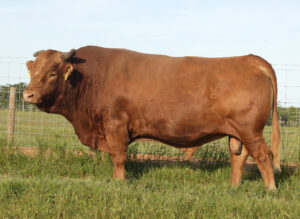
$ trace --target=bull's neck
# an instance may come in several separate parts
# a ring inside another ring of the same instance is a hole
[[[86,92],[88,92],[88,89],[84,89],[86,88],[79,84],[76,87],[68,86],[57,96],[56,101],[50,109],[50,112],[63,115],[65,118],[73,124],[73,122],[78,120],[78,112],[80,112],[85,111],[81,108],[83,108],[83,104],[87,104]]]

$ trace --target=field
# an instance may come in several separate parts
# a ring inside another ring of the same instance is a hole
[[[276,176],[278,192],[265,192],[257,167],[246,167],[241,185],[237,188],[233,188],[228,185],[231,169],[228,161],[227,138],[209,144],[198,150],[194,156],[213,159],[217,162],[211,163],[204,160],[199,162],[141,161],[128,159],[126,163],[126,173],[127,181],[121,182],[111,179],[113,166],[108,156],[102,157],[100,152],[93,152],[94,156],[87,152],[88,148],[81,145],[78,141],[71,126],[60,116],[36,112],[17,112],[15,128],[15,136],[13,144],[9,145],[6,138],[7,111],[1,110],[0,118],[0,218],[152,218],[299,218],[300,212],[300,170],[284,165],[282,173]],[[283,127],[281,152],[285,161],[291,161],[299,163],[299,128]],[[129,153],[169,155],[184,155],[178,150],[155,142],[136,142],[129,147]],[[34,146],[39,153],[35,156],[23,155],[18,146]],[[266,141],[270,141],[270,127],[266,127],[265,133]]]

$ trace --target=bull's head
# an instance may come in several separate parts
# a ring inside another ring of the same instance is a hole
[[[66,83],[73,71],[73,66],[69,60],[75,55],[76,51],[73,49],[69,52],[64,53],[53,50],[39,51],[34,53],[35,61],[29,61],[26,63],[29,73],[31,80],[28,86],[23,93],[24,101],[29,103],[36,104],[39,106],[46,105],[51,105],[59,89],[60,84]]]

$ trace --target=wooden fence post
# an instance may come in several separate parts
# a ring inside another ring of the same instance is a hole
[[[15,103],[16,91],[16,87],[10,87],[10,91],[9,106],[8,123],[8,142],[9,144],[13,142],[14,129],[15,119]]]

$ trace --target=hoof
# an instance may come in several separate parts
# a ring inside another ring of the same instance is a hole
[[[281,173],[281,167],[280,166],[276,167],[274,165],[274,169],[273,167],[274,171],[274,173],[277,174]]]

